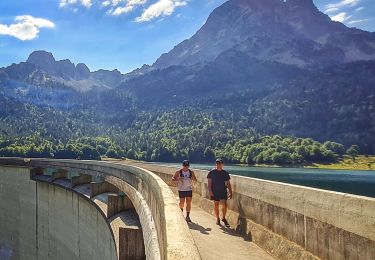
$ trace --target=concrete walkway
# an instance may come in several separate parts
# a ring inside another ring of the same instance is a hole
[[[192,223],[188,223],[189,226],[200,253],[203,260],[209,260],[213,259],[217,260],[222,259],[231,259],[240,260],[244,259],[265,260],[269,260],[274,259],[264,251],[252,242],[246,240],[235,231],[222,225],[220,226],[216,225],[215,217],[209,214],[200,208],[193,205],[191,215]]]

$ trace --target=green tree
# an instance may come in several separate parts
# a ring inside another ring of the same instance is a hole
[[[354,161],[355,159],[355,158],[359,153],[359,147],[356,145],[352,145],[351,147],[347,149],[346,154],[350,155],[351,156]]]

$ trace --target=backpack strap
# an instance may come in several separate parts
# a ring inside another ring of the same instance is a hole
[[[189,178],[192,179],[192,170],[188,169],[189,171]],[[184,177],[182,173],[182,169],[180,169],[180,177]]]

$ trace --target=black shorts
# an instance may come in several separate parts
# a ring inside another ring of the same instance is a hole
[[[178,191],[179,195],[179,199],[180,198],[192,197],[192,191]]]
[[[210,199],[215,201],[226,200],[228,199],[227,192],[225,191],[221,192],[214,192],[214,193],[213,197],[212,195]]]

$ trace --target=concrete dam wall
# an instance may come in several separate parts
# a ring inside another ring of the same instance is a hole
[[[89,161],[11,158],[0,158],[0,259],[117,259],[121,260],[166,259],[170,260],[185,259],[197,260],[201,259],[197,246],[176,202],[174,194],[161,178],[149,171],[138,167],[107,162]]]
[[[87,199],[69,190],[50,184],[31,180],[29,168],[22,167],[8,167],[0,166],[0,259],[33,259],[37,260],[48,259],[117,259],[114,237],[109,226],[101,212]]]
[[[231,225],[277,259],[342,259],[371,260],[375,259],[375,199],[371,198],[317,189],[246,177],[231,175],[231,180],[234,198],[228,201],[228,211],[227,219]],[[209,195],[207,187],[207,171],[195,170],[198,181],[193,187],[193,202],[213,215],[213,202],[209,200]],[[129,163],[152,171],[168,183],[177,168],[139,162],[129,162]]]

